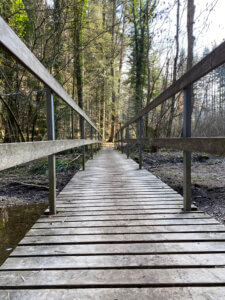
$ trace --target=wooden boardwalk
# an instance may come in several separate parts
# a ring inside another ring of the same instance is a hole
[[[42,216],[26,235],[0,269],[0,299],[67,299],[195,299],[224,299],[225,291],[225,227],[209,216],[201,212],[182,213],[182,197],[146,170],[138,170],[137,164],[123,155],[111,149],[103,149],[95,158],[87,163],[86,170],[77,173],[57,198],[58,215],[52,217]]]

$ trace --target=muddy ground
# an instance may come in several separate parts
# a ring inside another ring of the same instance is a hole
[[[208,155],[204,155],[193,153],[192,156],[192,201],[199,209],[204,211],[218,220],[222,223],[225,223],[225,158]],[[143,165],[144,167],[170,186],[180,194],[182,195],[183,191],[183,163],[182,152],[173,151],[171,152],[162,151],[157,153],[143,153]],[[134,151],[131,156],[138,162],[138,156]]]
[[[17,205],[24,205],[33,204],[48,203],[48,170],[47,159],[42,159],[44,160],[40,160],[7,170],[0,172],[0,208]],[[79,169],[81,165],[80,154],[76,154],[72,153],[72,154],[61,155],[57,155],[56,161],[57,179],[57,193],[59,193]],[[79,159],[74,159],[77,157]]]

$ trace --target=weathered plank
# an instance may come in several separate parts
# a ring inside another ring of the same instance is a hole
[[[19,298],[24,300],[57,299],[63,299],[72,300],[76,299],[89,300],[93,298],[93,296],[97,299],[108,300],[117,299],[121,299],[138,300],[136,299],[147,300],[151,299],[158,300],[171,299],[175,300],[186,299],[200,300],[211,299],[224,299],[224,287],[218,287],[207,286],[205,287],[174,287],[164,288],[160,287],[154,288],[155,287],[147,288],[87,288],[83,289],[79,288],[74,289],[70,288],[48,289],[50,288],[45,289],[25,290],[11,290],[9,289],[1,291],[0,298],[2,300],[7,300],[9,299],[16,300]]]
[[[92,144],[99,143],[99,141],[83,140],[57,140],[52,141],[46,141],[34,142],[18,143],[0,144],[0,154],[1,158],[0,163],[0,171],[9,168],[25,163],[44,157],[67,150],[73,148]]]
[[[39,228],[33,228],[28,232],[26,236],[51,236],[64,235],[62,236],[71,235],[75,235],[80,234],[78,235],[95,234],[131,234],[140,233],[144,234],[163,233],[184,232],[182,233],[191,232],[225,232],[225,226],[221,225],[209,225],[205,226],[195,224],[197,225],[183,225],[157,226],[159,225],[151,226],[125,226],[121,227],[117,226],[107,227],[100,227],[78,228],[56,228],[52,227],[43,229]]]
[[[209,219],[189,219],[185,220],[179,219],[171,219],[163,220],[165,219],[157,220],[125,220],[109,221],[94,221],[84,222],[86,221],[80,222],[76,220],[74,221],[61,220],[63,221],[48,220],[48,222],[39,222],[34,224],[33,229],[36,228],[55,228],[59,227],[64,228],[66,227],[71,228],[97,227],[116,227],[123,226],[127,227],[132,226],[171,226],[180,225],[189,227],[189,226],[186,225],[207,225],[220,224],[216,220],[208,218]]]
[[[132,255],[125,255],[127,254],[119,255],[77,256],[33,257],[9,257],[5,263],[1,266],[1,270],[18,269],[16,270],[27,269],[65,269],[72,268],[77,269],[84,268],[82,269],[97,268],[127,268],[140,267],[144,266],[145,268],[174,267],[183,267],[204,266],[225,267],[225,253],[217,254],[218,253],[211,254],[199,253],[196,260],[196,254],[164,254]],[[224,278],[225,280],[225,272],[223,272]]]
[[[74,196],[70,194],[71,195],[65,196],[64,194],[63,198],[61,195],[58,199],[63,200],[63,199],[70,200],[107,200],[116,200],[116,199],[120,200],[125,200],[129,199],[130,200],[145,199],[149,200],[158,198],[159,199],[164,199],[165,194],[163,193],[156,195],[155,194],[151,195],[133,195],[130,197],[129,198],[129,194],[122,196],[116,195],[94,196],[96,195],[90,196],[85,196],[87,195],[79,196]],[[168,200],[171,199],[182,199],[179,195],[173,194],[171,194],[166,197]]]
[[[221,252],[225,253],[225,242],[200,242],[186,242],[184,243],[180,242],[172,243],[168,242],[152,243],[139,243],[117,244],[100,244],[78,245],[59,245],[61,244],[53,245],[44,245],[22,246],[17,247],[11,254],[10,257],[19,256],[31,256],[54,255],[54,256],[61,255],[87,255],[110,254],[142,254],[171,253],[210,253]]]
[[[116,234],[102,235],[104,234],[96,235],[75,235],[43,236],[27,236],[23,238],[19,244],[21,245],[40,244],[61,244],[65,243],[70,244],[79,244],[86,243],[84,244],[99,243],[111,243],[138,242],[150,242],[183,241],[225,241],[225,233],[221,232],[205,233],[170,233],[162,233],[154,234],[156,233],[148,234],[150,233],[140,234]]]
[[[137,200],[132,201],[128,200],[123,201],[123,199],[119,200],[114,200],[104,201],[98,200],[94,201],[84,200],[71,200],[57,201],[57,206],[60,207],[72,207],[70,206],[79,207],[109,207],[118,206],[120,207],[131,206],[152,205],[156,205],[156,204],[160,205],[164,204],[163,205],[167,204],[169,205],[174,204],[178,204],[182,203],[182,200],[178,199],[171,199],[169,198],[168,200],[159,198],[158,200],[153,198],[154,199],[144,201],[142,200],[137,201]]]
[[[2,300],[6,300],[10,299],[14,300],[19,298],[25,300],[56,299],[63,299],[72,300],[76,299],[89,300],[93,298],[93,296],[97,299],[111,300],[114,299],[124,299],[135,300],[140,299],[145,300],[154,299],[158,300],[171,299],[175,300],[186,299],[202,300],[209,299],[224,299],[224,287],[211,287],[190,287],[158,288],[153,287],[149,288],[92,288],[81,289],[79,288],[75,289],[69,288],[52,289],[18,290],[12,290],[8,289],[1,292],[0,299]]]
[[[178,214],[182,212],[182,208],[154,208],[142,210],[141,209],[131,210],[109,210],[103,211],[105,210],[100,211],[96,210],[97,211],[86,211],[69,208],[60,208],[56,211],[62,216],[100,216],[119,215],[138,215],[155,214],[178,213]]]
[[[112,206],[103,206],[105,207],[99,206],[101,207],[95,206],[96,207],[91,206],[91,207],[70,205],[58,205],[59,211],[67,211],[84,212],[86,211],[91,213],[93,211],[97,212],[106,211],[113,212],[119,210],[120,212],[134,210],[137,212],[150,211],[157,209],[167,209],[182,208],[182,204],[178,204],[174,203],[176,204],[166,204],[156,205],[152,204],[146,205],[142,205],[122,206],[116,206],[118,205]]]
[[[152,270],[150,269],[132,270],[125,269],[117,270],[62,270],[45,270],[37,272],[27,271],[8,271],[0,272],[0,285],[6,287],[18,286],[29,287],[35,287],[39,286],[44,287],[50,287],[55,284],[62,288],[65,287],[78,287],[103,286],[114,287],[112,286],[122,287],[126,285],[132,287],[132,285],[137,286],[159,286],[165,284],[168,286],[174,286],[182,283],[189,282],[190,286],[193,283],[198,283],[198,285],[211,283],[224,283],[225,279],[225,273],[222,267],[213,269],[211,268],[199,269],[195,268],[193,269],[156,269]]]
[[[159,214],[156,213],[148,214],[149,213],[137,215],[139,214],[118,215],[114,215],[92,216],[94,215],[86,216],[74,216],[70,214],[68,214],[65,216],[58,215],[54,216],[47,217],[42,215],[38,221],[37,219],[37,223],[50,222],[48,221],[55,222],[60,222],[71,221],[75,222],[86,221],[101,221],[122,220],[126,221],[133,220],[169,220],[173,219],[174,220],[181,219],[186,220],[191,219],[189,220],[204,219],[213,219],[210,217],[202,212],[188,213],[184,214],[183,212],[180,212],[176,214],[173,213]]]

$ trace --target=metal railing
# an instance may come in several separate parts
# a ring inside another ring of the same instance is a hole
[[[191,152],[201,152],[225,156],[225,137],[208,137],[210,138],[191,137],[192,105],[192,96],[193,98],[192,87],[193,83],[221,65],[225,63],[225,41],[216,48],[176,81],[145,107],[141,111],[122,126],[120,128],[115,135],[115,142],[118,147],[119,143],[123,152],[123,144],[126,143],[127,155],[129,159],[129,144],[138,144],[139,148],[139,168],[142,169],[142,145],[145,144],[158,147],[173,148],[171,149],[183,150],[184,179],[183,182],[184,211],[191,211]],[[180,91],[184,92],[183,124],[183,138],[163,138],[143,139],[143,130],[142,121],[144,116]],[[138,139],[129,139],[129,126],[138,120]],[[126,134],[124,139],[124,131],[126,128]]]
[[[85,171],[85,145],[91,145],[91,158],[93,158],[93,144],[101,145],[101,136],[98,129],[85,113],[66,92],[63,88],[41,63],[0,16],[0,46],[11,55],[46,86],[47,129],[48,137],[48,141],[36,142],[28,142],[16,143],[0,144],[0,171],[47,156],[48,156],[49,182],[49,208],[50,214],[56,214],[56,165],[55,154],[63,151],[77,147],[82,147],[82,166]],[[74,111],[78,113],[81,118],[81,139],[73,140],[55,140],[54,104],[54,93],[71,107]],[[85,120],[91,127],[91,140],[85,140]],[[99,137],[94,139],[93,140],[94,135]]]

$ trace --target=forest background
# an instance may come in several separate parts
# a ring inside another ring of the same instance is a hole
[[[220,0],[203,1],[185,0],[49,0],[0,0],[0,14],[74,100],[90,117],[100,129],[104,141],[113,141],[114,135],[118,128],[157,96],[216,46],[218,39],[213,43],[206,40],[204,47],[202,43],[204,33],[211,28],[210,19]],[[0,49],[0,142],[16,142],[45,140],[47,136],[46,131],[45,90],[43,85],[4,51]],[[217,136],[224,135],[225,125],[225,69],[224,64],[194,84],[194,94],[192,123],[192,136]],[[183,117],[183,94],[179,93],[150,113],[144,120],[144,135],[150,137],[181,136]],[[56,139],[65,139],[76,138],[80,136],[79,118],[59,99],[55,96]],[[134,123],[131,131],[134,136],[137,128]],[[202,45],[196,48],[200,40]]]

